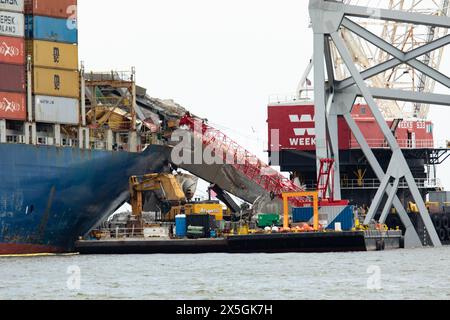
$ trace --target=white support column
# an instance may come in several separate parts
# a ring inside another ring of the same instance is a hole
[[[89,128],[80,127],[79,130],[78,136],[79,142],[79,148],[82,149],[90,149],[90,139]]]
[[[338,31],[344,14],[342,10],[329,11],[327,17],[324,13],[324,7],[326,4],[321,0],[310,0],[309,5],[309,11],[311,19],[314,36],[314,52],[313,56],[314,66],[314,92],[316,143],[317,171],[317,176],[319,176],[320,164],[321,159],[329,158],[328,151],[327,134],[328,130],[327,125],[326,93],[329,89],[326,82],[325,71],[327,70],[328,77],[330,82],[331,88],[333,88],[334,75],[333,74],[331,57],[329,53],[329,35],[334,32]],[[325,68],[325,62],[327,59],[327,68]],[[339,158],[337,165],[339,167]]]
[[[122,146],[122,143],[120,133],[116,132],[115,135],[115,144],[117,144],[119,150]]]
[[[138,150],[137,132],[136,131],[133,131],[129,132],[129,148],[130,152],[137,152]]]
[[[28,122],[32,123],[33,121],[33,104],[32,91],[33,87],[32,78],[32,61],[31,56],[27,56],[27,112]]]
[[[330,144],[330,150],[334,160],[335,160],[334,167],[334,179],[333,184],[334,190],[333,199],[338,200],[338,201],[342,199],[340,171],[339,141],[338,118],[337,114],[333,110],[332,106],[334,97],[334,94],[331,94],[328,99],[327,108],[327,119]]]
[[[32,60],[31,56],[27,56],[27,121],[29,121],[25,123],[25,143],[30,144],[37,145],[37,141],[36,124],[32,122],[34,121],[33,114],[33,100],[32,91],[33,87],[32,76],[33,76],[32,71]]]
[[[113,149],[113,133],[111,129],[108,129],[106,135],[107,133],[106,142],[106,147],[108,151],[112,151]]]
[[[0,119],[0,143],[6,143],[6,120],[2,119],[1,121]]]
[[[38,141],[37,140],[37,127],[36,123],[31,123],[31,140],[33,145],[37,145]]]
[[[25,144],[30,144],[31,131],[30,128],[31,124],[27,122],[25,122],[24,125],[24,130]]]
[[[85,149],[87,150],[91,149],[90,140],[90,129],[88,128],[84,128],[84,135],[85,145]]]
[[[314,89],[315,121],[316,145],[317,167],[317,175],[319,175],[320,165],[320,160],[323,159],[328,158],[327,145],[326,111],[325,98],[326,87],[325,86],[325,71],[324,62],[325,38],[323,33],[314,33]]]
[[[61,125],[59,124],[55,124],[54,127],[54,133],[55,143],[54,145],[58,147],[61,146]]]
[[[81,127],[79,127],[78,132],[78,145],[80,149],[84,149],[85,145],[84,136],[83,128]]]
[[[81,125],[86,128],[86,83],[84,75],[85,70],[84,67],[84,63],[82,62],[80,73],[80,77],[81,97]],[[95,95],[95,91],[93,94]]]
[[[333,199],[338,200],[342,200],[341,186],[340,163],[339,147],[339,143],[338,136],[339,138],[338,125],[338,117],[335,115],[328,115],[328,127],[330,138],[330,145],[333,156],[334,161],[334,176],[333,174],[334,179],[333,184],[334,190]]]
[[[131,94],[132,92],[132,115],[133,113],[132,122],[132,130],[136,130],[137,126],[136,127],[137,111],[137,103],[136,90],[136,86],[135,82],[133,82],[132,87]]]

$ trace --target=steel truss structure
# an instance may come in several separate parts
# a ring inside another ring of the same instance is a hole
[[[354,21],[370,31],[379,35],[395,47],[404,51],[411,51],[425,44],[448,34],[448,29],[434,27],[374,19],[355,19]],[[369,80],[372,87],[407,90],[421,92],[434,92],[436,81],[427,77],[406,64],[403,64],[379,74]],[[342,0],[345,4],[418,13],[436,16],[447,16],[449,12],[449,0]],[[387,60],[389,54],[344,28],[340,31],[343,39],[352,51],[352,57],[355,63],[362,68],[366,69]],[[410,102],[386,100],[377,100],[379,107],[384,116],[391,119],[405,119],[412,118],[427,119],[430,106]],[[441,65],[444,50],[442,48],[421,56],[418,60],[436,69]],[[347,69],[341,60],[337,51],[333,45],[332,54],[335,59],[336,79],[343,79],[349,76]]]
[[[330,153],[339,169],[338,122],[339,115],[344,118],[381,183],[366,219],[365,225],[374,220],[386,194],[387,198],[379,223],[384,223],[392,207],[396,209],[406,229],[405,247],[421,247],[422,243],[406,211],[397,195],[400,183],[405,180],[418,207],[432,244],[437,247],[442,245],[409,166],[395,137],[388,125],[375,99],[412,102],[417,104],[450,106],[450,96],[417,91],[409,91],[386,88],[377,88],[367,85],[368,80],[384,72],[405,64],[423,75],[440,83],[450,89],[450,78],[428,65],[417,59],[422,56],[442,48],[450,43],[450,36],[445,36],[431,41],[406,53],[373,33],[354,21],[356,19],[375,19],[438,28],[450,29],[450,18],[443,16],[434,16],[410,12],[355,6],[331,0],[310,0],[309,8],[314,36],[314,91],[317,144],[316,149],[318,159],[330,158]],[[366,101],[392,152],[392,156],[387,172],[384,171],[358,126],[350,114],[355,101],[360,96]],[[360,72],[352,58],[353,48],[348,47],[340,32],[343,28],[385,52],[388,59]],[[336,48],[342,62],[351,76],[342,80],[336,80],[334,62],[331,46]],[[340,199],[340,181],[339,170],[336,170],[334,199]]]

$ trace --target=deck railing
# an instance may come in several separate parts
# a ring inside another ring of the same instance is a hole
[[[380,187],[381,183],[378,179],[366,179],[362,180],[354,179],[341,179],[341,188],[344,190],[376,190]],[[419,189],[434,189],[442,187],[440,179],[432,179],[425,178],[421,179],[415,179],[417,185]],[[317,182],[310,180],[305,182],[305,185],[308,190],[313,190],[316,188]],[[402,180],[399,185],[399,189],[407,189],[408,187],[406,180]]]
[[[447,149],[447,141],[436,141],[432,139],[417,140],[403,139],[396,139],[401,149]],[[365,139],[371,148],[376,149],[389,149],[389,145],[385,139]],[[361,148],[359,144],[355,139],[350,139],[350,149],[359,149]]]
[[[98,239],[104,239],[102,240],[113,239],[122,239],[145,238],[154,238],[169,237],[170,235],[169,231],[170,225],[169,224],[160,226],[157,228],[165,228],[167,229],[165,233],[158,233],[160,234],[155,233],[153,237],[146,233],[147,229],[152,229],[152,227],[144,228],[129,228],[115,227],[110,228],[106,227],[99,228],[95,230],[90,233],[90,237]]]
[[[86,73],[85,72],[84,77],[86,81],[92,81],[96,82],[103,81],[116,81],[133,82],[133,79],[134,75],[132,71],[110,71],[108,72],[102,72]]]
[[[269,104],[273,104],[294,103],[298,102],[300,103],[311,102],[311,105],[313,105],[314,95],[314,90],[310,89],[305,89],[298,93],[278,94],[274,94],[269,96]]]

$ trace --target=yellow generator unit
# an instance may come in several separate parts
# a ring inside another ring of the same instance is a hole
[[[203,214],[207,214],[215,216],[217,222],[223,220],[223,209],[222,205],[218,202],[197,202],[199,203],[194,203],[186,204],[185,207],[185,213],[188,215]]]

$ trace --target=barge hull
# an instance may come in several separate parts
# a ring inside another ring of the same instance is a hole
[[[206,240],[144,240],[112,241],[79,241],[76,245],[76,251],[82,254],[166,254],[193,254],[216,253],[228,253],[228,248],[226,240]]]
[[[229,249],[230,253],[314,253],[337,252],[351,252],[366,251],[365,240],[364,233],[360,232],[326,233],[322,232],[318,233],[278,234],[262,235],[240,236],[235,236],[228,238]]]
[[[399,249],[402,237],[401,232],[375,232],[338,232],[268,234],[241,236],[231,236],[224,239],[176,240],[126,240],[122,241],[116,240],[85,240],[76,242],[76,251],[82,254],[191,254],[214,253],[244,254],[257,253],[314,253],[347,252],[381,251],[395,249]]]

